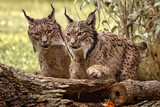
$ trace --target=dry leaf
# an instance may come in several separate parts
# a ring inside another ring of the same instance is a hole
[[[100,103],[105,107],[114,107],[114,104],[110,102],[106,102],[108,103]]]

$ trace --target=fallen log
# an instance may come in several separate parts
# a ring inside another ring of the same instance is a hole
[[[138,103],[138,102],[146,100],[160,100],[160,82],[155,80],[151,81],[145,81],[143,82],[131,80],[129,79],[130,80],[123,81],[119,83],[114,84],[111,86],[110,93],[110,97],[109,97],[112,102],[117,105],[122,105]]]
[[[74,79],[61,79],[49,77],[46,77],[30,74],[25,73],[14,69],[14,68],[6,66],[7,65],[0,64],[0,107],[22,106],[40,106],[44,107],[47,106],[52,107],[67,106],[75,106],[73,107],[79,106],[85,102],[89,102],[91,107],[93,103],[95,105],[94,106],[102,101],[107,98],[109,90],[109,88],[114,82],[115,84],[114,80],[88,80],[80,79],[82,80]]]
[[[28,106],[28,107],[32,106],[37,107],[41,106],[44,107],[46,106],[53,107],[65,106],[70,107],[78,107],[82,106],[89,107],[98,107],[103,106],[99,103],[104,101],[108,96],[110,92],[109,89],[110,86],[115,83],[114,80],[86,80],[62,79],[47,77],[39,76],[31,74],[24,73],[13,68],[2,64],[0,64],[0,107],[24,106]],[[130,107],[137,107],[135,106],[142,107],[149,107],[153,106],[157,107],[160,106],[160,101],[143,101],[143,102],[133,105],[127,106]],[[156,93],[156,96],[159,92],[159,89]],[[117,104],[116,101],[115,99],[115,104]],[[114,85],[113,85],[111,89],[112,89]],[[113,94],[112,92],[111,95]]]
[[[143,101],[139,103],[133,105],[123,106],[124,107],[160,107],[160,100],[158,101],[150,101],[147,100]]]

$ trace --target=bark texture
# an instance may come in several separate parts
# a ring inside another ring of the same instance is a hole
[[[160,107],[160,100],[158,101],[150,101],[147,100],[143,101],[139,103],[133,105],[123,106],[126,107]]]
[[[127,104],[133,102],[135,102],[146,99],[152,99],[150,100],[156,99],[160,100],[160,85],[158,81],[141,82],[130,80],[114,84],[116,82],[113,80],[88,80],[80,79],[82,80],[70,79],[62,79],[47,77],[24,73],[20,71],[18,71],[11,67],[5,66],[7,65],[0,64],[0,107],[19,107],[24,106],[31,107],[102,107],[101,102],[108,98],[109,95],[111,95],[111,100],[116,104],[122,105],[123,104]],[[160,105],[160,101],[142,101],[142,102],[134,105],[130,105],[127,107],[151,107],[151,106],[155,107],[159,107]]]
[[[113,83],[116,83],[112,80],[86,80],[66,79],[62,79],[47,77],[39,76],[31,74],[29,74],[18,71],[11,67],[6,66],[2,64],[0,64],[0,107],[25,106],[35,106],[39,107],[40,106],[45,107],[45,106],[49,107],[70,106],[74,106],[74,107],[83,105],[86,104],[82,102],[89,102],[88,104],[89,106],[93,106],[93,104],[98,106],[100,102],[104,100],[108,96],[109,88]],[[95,102],[93,103],[90,102]]]
[[[117,105],[123,105],[128,104],[137,103],[141,101],[148,100],[160,100],[160,82],[155,80],[151,81],[146,81],[142,82],[133,80],[125,80],[127,81],[123,81],[119,83],[117,83],[111,86],[110,93],[110,97],[111,101]]]

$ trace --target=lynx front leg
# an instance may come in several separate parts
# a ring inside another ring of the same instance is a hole
[[[115,76],[113,72],[111,72],[107,66],[97,65],[96,65],[89,67],[87,70],[87,74],[89,78],[94,79],[114,79],[115,81]]]

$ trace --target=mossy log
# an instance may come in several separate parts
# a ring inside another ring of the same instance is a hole
[[[6,66],[7,65],[0,64],[0,107],[7,107],[18,106],[16,107],[25,106],[35,106],[39,107],[39,106],[43,107],[47,106],[48,107],[71,106],[75,106],[74,107],[83,105],[85,101],[86,103],[87,101],[90,106],[101,104],[99,103],[108,97],[109,88],[114,82],[115,84],[114,80],[87,80],[65,79],[61,79],[49,77],[45,77],[37,75],[29,74],[16,70],[14,68]]]
[[[123,82],[117,83],[112,85],[110,91],[110,100],[117,105],[124,105],[128,104],[137,103],[141,101],[147,100],[151,101],[156,100],[160,100],[160,82],[155,80],[151,81],[143,81],[143,82],[132,80],[128,79],[130,80],[121,81]]]

